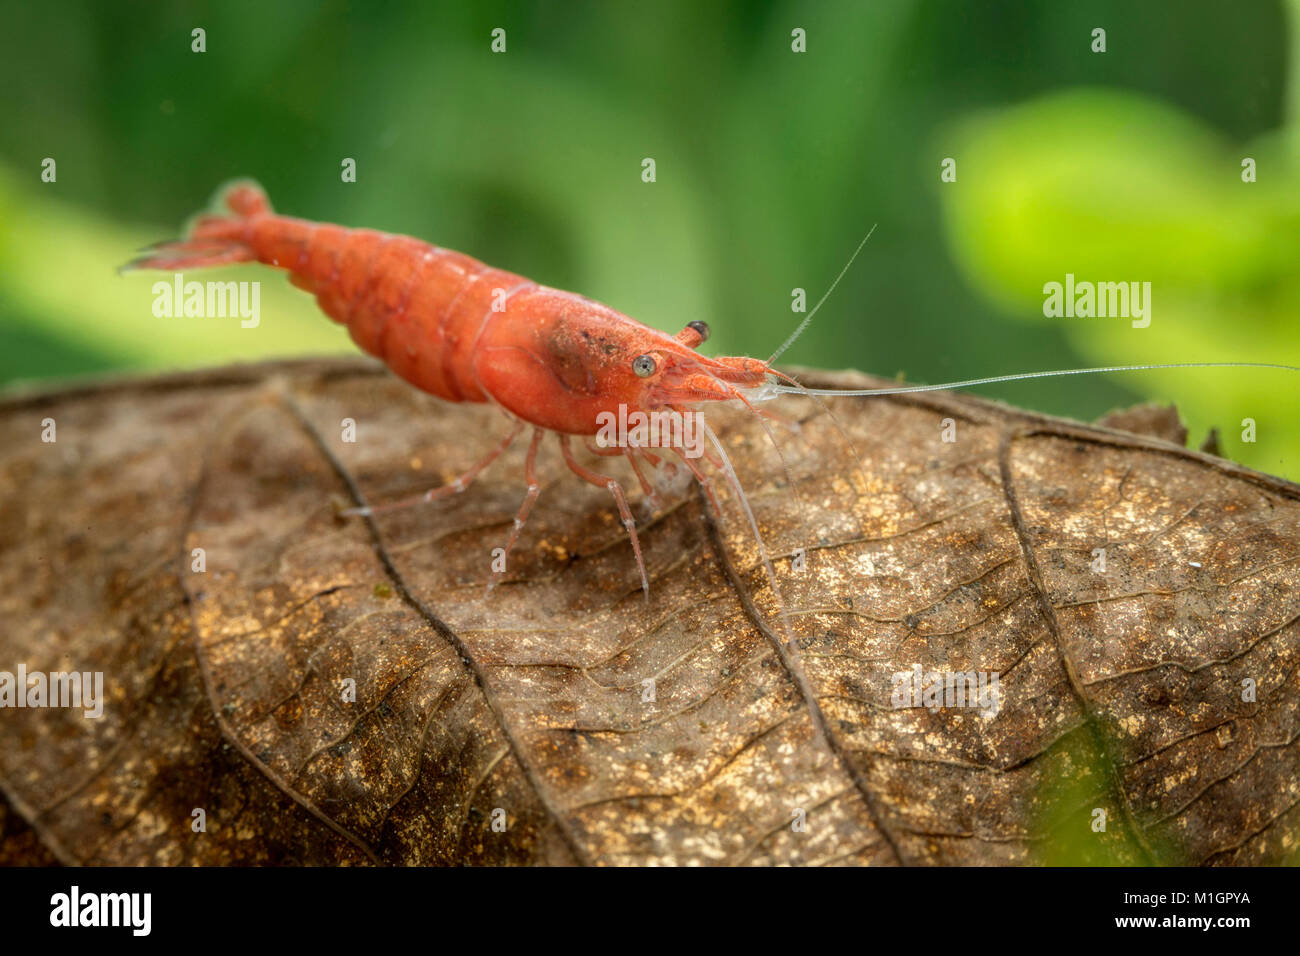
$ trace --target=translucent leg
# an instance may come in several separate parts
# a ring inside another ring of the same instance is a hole
[[[604,487],[612,494],[616,502],[621,518],[630,538],[641,579],[643,590],[647,603],[649,599],[649,590],[648,579],[633,518],[630,511],[624,491],[615,479],[592,471],[581,465],[573,456],[570,445],[570,436],[561,434],[560,441],[562,451],[567,465],[573,472],[584,480],[598,487]]]
[[[346,510],[341,513],[346,516],[364,516],[388,512],[436,500],[449,495],[463,492],[482,471],[506,450],[524,427],[522,423],[516,423],[509,434],[487,455],[467,471],[450,483],[437,487],[419,495],[380,505],[366,506]]]
[[[704,490],[716,514],[721,515],[722,511],[716,498],[711,481],[693,460],[687,456],[681,448],[673,447],[672,449],[691,472]]]
[[[637,455],[645,455],[644,451],[623,447],[602,447],[594,444],[588,439],[584,438],[584,446],[593,454],[603,457],[615,457],[621,455],[627,458],[637,478],[644,496],[656,510],[660,511],[664,510],[664,503],[657,491],[644,474],[637,459]],[[656,463],[657,459],[652,460],[652,464]],[[645,456],[652,459],[654,456]]]
[[[664,511],[665,504],[655,488],[649,481],[641,469],[638,459],[638,453],[628,448],[624,448],[623,452],[631,466],[637,478],[644,496],[656,511]]]
[[[539,428],[535,428],[526,458],[525,467],[525,476],[527,484],[527,492],[518,512],[504,549],[503,564],[511,552],[540,493],[541,487],[535,475],[535,463],[538,450],[544,431]],[[484,596],[492,591],[497,582],[496,576],[489,579]]]

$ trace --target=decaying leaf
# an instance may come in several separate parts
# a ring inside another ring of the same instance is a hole
[[[11,399],[1,406],[0,670],[103,672],[105,702],[99,720],[71,707],[0,710],[0,859],[97,863],[584,863],[911,864],[1018,863],[1071,858],[1180,864],[1277,863],[1294,856],[1300,794],[1297,745],[1300,487],[1155,439],[1037,416],[975,398],[935,394],[830,401],[836,421],[802,398],[780,404],[793,425],[774,425],[794,488],[758,422],[742,410],[709,410],[755,509],[781,598],[776,596],[734,494],[719,480],[722,519],[693,491],[642,526],[652,599],[643,601],[630,549],[607,495],[568,476],[557,456],[542,455],[543,495],[495,592],[482,593],[523,492],[520,446],[456,499],[361,520],[338,513],[359,500],[388,501],[451,479],[503,433],[493,409],[444,405],[360,360],[256,366]],[[917,673],[997,675],[998,696],[972,701],[911,699],[908,680]],[[807,382],[861,387],[876,381],[857,374],[809,373]],[[41,441],[43,419],[56,421],[57,441]]]
[[[1180,446],[1186,445],[1188,432],[1174,405],[1163,406],[1157,403],[1146,403],[1129,408],[1114,410],[1097,421],[1100,426],[1162,439]]]

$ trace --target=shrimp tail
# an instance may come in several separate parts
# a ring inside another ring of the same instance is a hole
[[[250,224],[256,217],[271,214],[271,207],[263,189],[250,179],[232,181],[217,190],[210,211],[197,214],[186,223],[181,240],[161,242],[141,250],[142,254],[118,270],[124,272],[140,269],[182,270],[212,267],[255,261],[259,258],[250,241]]]

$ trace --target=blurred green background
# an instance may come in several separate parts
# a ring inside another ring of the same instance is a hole
[[[785,361],[935,381],[1089,364],[1223,360],[1300,362],[1296,257],[1300,200],[1300,86],[1291,55],[1300,34],[1300,4],[1284,0],[961,4],[939,0],[856,2],[327,3],[229,0],[187,6],[87,3],[5,4],[0,16],[0,382],[352,350],[346,335],[278,274],[246,266],[226,276],[263,279],[261,327],[220,319],[155,319],[150,274],[114,274],[140,245],[171,237],[223,180],[254,176],[284,213],[417,235],[551,285],[579,291],[669,331],[703,318],[715,329],[709,349],[767,357],[796,325],[790,290],[801,286],[815,303],[873,223],[880,226],[853,269]],[[1276,474],[1300,475],[1299,379],[1288,373],[1202,370],[1024,383],[980,390],[1026,407],[1086,419],[1147,397],[1176,402],[1192,425],[1192,444],[1218,424],[1225,454]],[[1127,320],[1044,318],[1042,285],[1071,274],[1096,281],[1151,281],[1152,326],[1133,330]],[[1241,442],[1241,419],[1258,421],[1258,442]],[[357,183],[340,181],[342,158],[356,158]],[[1241,160],[1255,158],[1259,182],[1242,183]],[[957,182],[939,181],[944,157],[957,160]],[[40,181],[43,158],[57,160],[57,183]],[[490,52],[493,28],[506,29],[507,52]],[[206,29],[206,53],[191,52],[192,28]],[[791,52],[793,28],[806,30],[807,53]],[[656,159],[657,182],[641,182],[643,158]],[[1106,53],[1091,52],[1093,28],[1106,29]]]

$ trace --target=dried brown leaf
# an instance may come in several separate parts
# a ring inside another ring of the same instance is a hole
[[[630,550],[608,498],[543,456],[544,490],[502,584],[484,601],[483,585],[523,492],[520,446],[457,499],[364,520],[338,517],[339,505],[395,498],[451,479],[504,431],[491,408],[443,405],[361,360],[257,366],[10,399],[1,406],[0,669],[103,671],[108,701],[99,721],[67,708],[0,710],[0,859],[97,863],[1008,863],[1055,859],[1053,847],[1083,845],[1110,862],[1277,863],[1294,855],[1300,791],[1296,770],[1300,487],[1159,440],[1037,416],[971,397],[931,394],[831,402],[862,463],[857,470],[831,419],[801,398],[781,406],[799,427],[775,427],[796,482],[796,498],[755,419],[735,410],[710,411],[756,510],[784,599],[778,604],[734,498],[722,485],[723,521],[692,493],[641,527],[653,598],[643,603]],[[999,672],[1000,712],[891,706],[895,673],[922,670]],[[808,373],[817,384],[870,385],[860,374]],[[57,420],[58,442],[40,442],[42,418]],[[343,418],[357,421],[357,442],[340,440]],[[206,811],[206,833],[191,830],[194,809]],[[204,549],[206,571],[190,570],[194,548]]]

